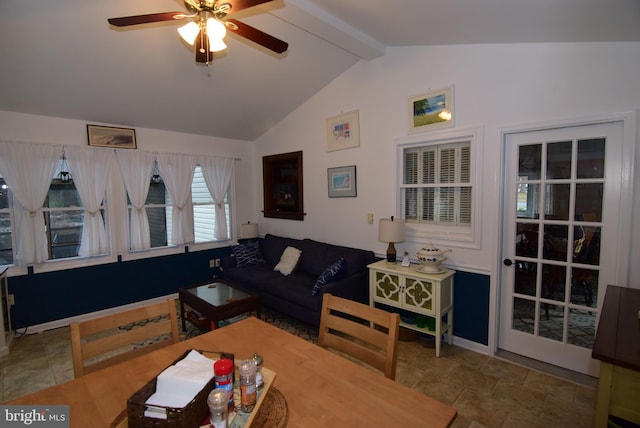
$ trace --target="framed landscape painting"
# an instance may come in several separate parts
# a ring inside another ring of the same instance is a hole
[[[409,132],[412,133],[438,129],[454,126],[454,111],[453,86],[448,87],[413,97],[409,99]]]
[[[327,172],[328,174],[328,194],[330,198],[343,197],[357,197],[356,172],[356,165],[351,166],[328,168]]]
[[[87,125],[88,141],[89,146],[100,147],[105,147],[127,149],[137,149],[136,140],[135,129],[112,127],[96,125]]]

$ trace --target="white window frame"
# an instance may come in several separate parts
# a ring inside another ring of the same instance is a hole
[[[395,209],[399,217],[403,218],[404,208],[403,203],[404,177],[404,149],[428,146],[443,146],[465,142],[469,142],[471,151],[470,172],[470,184],[472,188],[472,204],[471,227],[428,223],[406,222],[406,240],[415,242],[419,244],[427,244],[433,241],[447,245],[471,248],[480,248],[481,232],[481,169],[483,149],[482,128],[474,128],[415,134],[394,139],[396,150],[396,164]]]

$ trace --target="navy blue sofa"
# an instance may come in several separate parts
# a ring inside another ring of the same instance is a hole
[[[377,260],[372,251],[339,246],[320,242],[309,239],[294,239],[267,234],[260,242],[260,249],[265,262],[237,267],[234,256],[227,257],[222,260],[222,274],[224,279],[245,289],[259,294],[263,305],[313,325],[319,325],[322,301],[324,292],[367,304],[369,303],[368,271],[367,265]],[[302,251],[295,271],[287,276],[273,269],[280,260],[281,255],[289,245]],[[321,273],[340,258],[344,258],[343,268],[337,277],[323,286],[317,295],[312,295],[312,291]]]

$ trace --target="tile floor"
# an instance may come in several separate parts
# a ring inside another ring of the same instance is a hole
[[[443,344],[440,357],[436,359],[432,341],[422,339],[410,342],[400,342],[398,358],[397,381],[451,405],[458,410],[458,415],[452,426],[458,428],[502,427],[506,428],[591,427],[595,406],[596,392],[594,388],[563,380],[553,376],[499,359],[477,353],[455,346]],[[69,333],[68,328],[64,327],[42,333],[19,337],[15,341],[9,355],[0,359],[0,403],[52,385],[64,382],[73,378]]]

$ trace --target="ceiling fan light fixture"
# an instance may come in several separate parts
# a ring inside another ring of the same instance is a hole
[[[214,39],[210,37],[209,38],[209,48],[210,52],[216,52],[221,51],[227,48],[227,46],[222,39]]]
[[[178,28],[178,31],[183,40],[192,46],[194,44],[195,40],[198,35],[200,31],[200,26],[196,23],[191,21],[183,26]]]
[[[208,18],[207,21],[207,33],[211,41],[212,40],[216,39],[221,40],[226,36],[226,29],[225,25],[221,22],[214,18]]]

